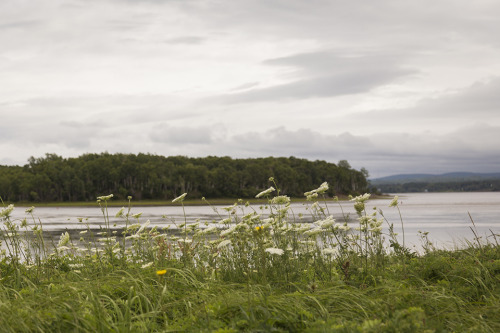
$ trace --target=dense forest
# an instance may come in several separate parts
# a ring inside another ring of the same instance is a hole
[[[461,181],[439,182],[412,182],[397,184],[377,184],[376,186],[378,191],[385,193],[394,193],[417,192],[475,192],[500,191],[500,179],[491,179],[493,180]]]
[[[303,192],[315,188],[326,180],[330,185],[329,195],[348,194],[358,194],[366,191],[368,186],[366,169],[359,171],[352,168],[347,161],[343,160],[336,165],[325,161],[311,161],[294,157],[278,158],[233,159],[229,157],[218,157],[190,158],[183,156],[164,156],[145,154],[86,154],[76,158],[64,158],[54,154],[47,154],[42,158],[31,157],[28,164],[23,166],[0,166],[0,195],[3,200],[15,202],[20,201],[46,202],[55,201],[94,201],[97,196],[113,193],[116,198],[123,199],[130,195],[136,200],[149,199],[171,199],[187,191],[192,199],[204,196],[210,198],[249,198],[271,185],[268,180],[271,176],[276,179],[283,194],[293,197],[303,197]]]

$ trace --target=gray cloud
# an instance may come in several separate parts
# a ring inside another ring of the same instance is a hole
[[[406,172],[475,171],[498,171],[500,153],[496,146],[500,139],[500,75],[499,2],[454,0],[413,2],[382,0],[376,3],[321,0],[162,1],[158,0],[139,1],[123,0],[82,1],[44,0],[29,2],[0,1],[0,88],[1,140],[2,161],[23,163],[31,155],[43,156],[47,152],[76,156],[85,152],[145,152],[202,156],[209,154],[244,157],[296,155],[300,157],[333,161],[346,158],[355,167],[366,166],[375,176]]]
[[[500,112],[500,77],[496,77],[482,82],[477,82],[470,86],[456,93],[444,97],[422,101],[416,108],[421,112],[433,113],[438,113],[444,116],[449,116],[466,115],[475,117],[480,116],[499,116]]]
[[[166,144],[182,145],[189,144],[210,144],[212,141],[212,129],[208,127],[177,127],[171,126],[165,123],[163,123],[154,126],[150,134],[150,138],[155,142]]]
[[[358,72],[307,79],[282,85],[274,86],[268,88],[256,89],[243,93],[227,95],[215,99],[219,99],[225,103],[242,103],[281,100],[286,99],[290,100],[297,99],[331,97],[366,92],[378,86],[391,82],[397,78],[407,75],[412,74],[412,71],[406,70],[380,71],[375,69],[370,72]]]
[[[320,98],[362,93],[382,85],[390,83],[400,78],[415,74],[415,70],[405,69],[398,66],[393,55],[388,56],[378,55],[371,56],[361,55],[338,55],[334,52],[320,51],[315,53],[297,54],[292,56],[265,60],[264,64],[275,66],[288,67],[293,70],[285,75],[294,78],[294,82],[225,95],[213,98],[224,103],[246,103],[290,99]]]
[[[41,21],[35,20],[19,20],[21,21],[16,21],[5,23],[0,24],[0,30],[13,29],[23,29],[32,27],[40,25]]]
[[[346,126],[353,126],[361,118],[370,123],[376,124],[381,132],[386,131],[390,132],[408,128],[408,124],[412,124],[414,129],[448,132],[460,127],[469,126],[476,123],[486,122],[492,125],[500,126],[500,77],[496,77],[476,83],[457,91],[441,93],[436,97],[423,99],[417,102],[415,106],[404,108],[373,110],[346,116],[345,122]],[[499,141],[500,133],[496,133]]]
[[[166,40],[166,43],[171,44],[182,44],[195,45],[203,43],[206,39],[202,37],[196,36],[181,36],[183,37],[179,37]]]
[[[257,82],[248,82],[231,89],[231,91],[235,91],[246,90],[257,86],[261,83]]]

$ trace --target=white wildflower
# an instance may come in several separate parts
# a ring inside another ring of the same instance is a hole
[[[281,196],[277,196],[273,198],[272,197],[271,203],[274,204],[285,204],[290,203],[290,198],[287,196],[283,195]]]
[[[136,234],[133,235],[125,237],[126,240],[131,239],[136,239],[140,238],[140,235]]]
[[[97,197],[97,200],[104,201],[106,201],[112,198],[113,196],[113,194],[112,194],[105,196],[101,196]]]
[[[231,240],[224,240],[218,244],[217,247],[219,249],[220,249],[227,246],[231,244]]]
[[[183,193],[183,194],[179,196],[172,200],[172,203],[181,202],[183,202],[184,198],[186,197],[187,193]]]
[[[322,194],[326,192],[329,188],[329,186],[327,182],[323,182],[317,189],[307,192],[304,193],[308,200],[310,200],[317,197],[319,195],[317,194]]]
[[[395,196],[389,205],[389,207],[393,207],[398,206],[398,196]]]
[[[9,204],[8,206],[0,211],[0,217],[3,217],[8,218],[13,210],[14,209],[14,205],[13,204]]]
[[[328,228],[334,225],[335,223],[335,219],[333,219],[333,216],[329,215],[326,219],[317,221],[313,223],[322,228]]]
[[[234,204],[230,206],[222,207],[222,209],[228,212],[230,212],[235,211],[233,210],[237,207],[237,203],[234,203]]]
[[[321,227],[316,227],[314,228],[313,228],[309,230],[304,232],[305,235],[310,236],[311,236],[311,237],[321,233],[323,231]]]
[[[275,191],[275,188],[271,186],[267,189],[259,193],[254,197],[259,198],[261,198],[259,197],[265,196]]]
[[[145,223],[141,225],[141,226],[137,232],[137,234],[141,233],[148,225],[149,227],[150,222],[149,218]]]
[[[322,251],[323,254],[326,255],[330,255],[332,256],[337,254],[338,252],[338,250],[334,248],[324,248]]]
[[[236,226],[233,226],[228,229],[222,231],[220,235],[221,236],[223,237],[230,234],[234,232],[236,228]]]
[[[61,234],[60,239],[57,246],[59,248],[68,244],[69,240],[70,240],[70,236],[68,232],[66,232]]]
[[[202,231],[202,233],[207,234],[216,233],[218,230],[219,229],[215,226],[210,226],[212,227],[208,227]]]
[[[310,226],[306,225],[305,225],[298,227],[296,230],[297,232],[302,233],[311,229]]]
[[[338,230],[347,231],[351,230],[351,227],[346,224],[348,223],[346,223],[338,228],[340,229]]]
[[[31,207],[26,209],[25,212],[28,214],[30,214],[34,211],[35,207],[33,206]]]
[[[265,252],[267,252],[271,254],[279,255],[283,255],[284,251],[284,250],[277,248],[267,248],[266,247]]]
[[[314,193],[306,195],[306,200],[311,201],[315,200],[316,198],[317,200],[318,195],[317,193]],[[305,192],[308,193],[310,192]]]
[[[123,217],[123,213],[125,209],[125,207],[123,207],[116,213],[115,217]]]
[[[145,264],[144,264],[140,267],[144,269],[147,268],[148,268],[152,266],[154,262],[150,262]]]
[[[369,193],[365,193],[365,194],[357,196],[351,199],[350,201],[360,202],[364,203],[365,202],[370,198],[370,194]]]

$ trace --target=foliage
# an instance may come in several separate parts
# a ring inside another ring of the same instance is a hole
[[[378,191],[385,193],[395,193],[418,192],[479,192],[500,191],[500,180],[496,179],[490,180],[461,181],[439,182],[417,182],[399,183],[387,184],[381,183],[376,185]]]
[[[366,171],[359,171],[352,169],[347,161],[340,161],[338,165],[321,161],[310,161],[293,157],[279,158],[233,159],[229,157],[220,157],[190,158],[182,156],[172,156],[168,157],[145,154],[86,154],[76,158],[63,158],[54,154],[48,154],[43,158],[31,158],[26,166],[0,166],[0,195],[4,200],[12,202],[26,201],[37,202],[50,202],[93,201],[95,193],[114,193],[116,198],[123,199],[130,195],[138,200],[149,199],[166,199],[175,197],[184,192],[189,192],[192,198],[210,197],[215,198],[248,198],[267,186],[267,178],[271,175],[283,181],[282,193],[294,197],[300,197],[304,188],[310,188],[326,180],[334,186],[329,190],[330,196],[345,194],[357,194],[365,192],[367,188]]]
[[[130,215],[130,207],[121,209],[114,215],[123,219],[121,234],[110,228],[108,204],[114,195],[98,197],[105,227],[96,234],[88,227],[78,234],[79,241],[65,231],[52,245],[45,241],[43,224],[34,217],[34,207],[26,210],[30,222],[11,220],[10,215],[15,206],[9,205],[0,211],[1,235],[5,247],[0,256],[0,320],[3,332],[176,332],[181,331],[218,332],[496,332],[500,330],[500,248],[495,234],[489,243],[469,243],[466,248],[453,251],[438,250],[426,245],[424,255],[412,252],[399,242],[393,231],[393,225],[377,212],[367,213],[364,206],[371,196],[366,194],[351,198],[359,219],[352,221],[335,221],[330,214],[331,203],[341,203],[325,199],[330,187],[326,182],[305,194],[314,223],[305,225],[295,218],[289,204],[290,200],[271,178],[272,186],[257,195],[267,202],[258,209],[239,199],[234,205],[216,209],[221,219],[215,223],[176,221],[170,229],[160,230],[141,220],[140,214]],[[182,194],[173,200],[182,204],[186,195]],[[396,196],[389,205],[396,208],[399,203]],[[391,247],[386,247],[385,237],[390,240]],[[387,231],[381,227],[387,223]]]

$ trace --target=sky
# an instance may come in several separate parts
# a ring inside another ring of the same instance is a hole
[[[355,169],[366,168],[372,178],[404,173],[500,172],[500,0],[430,0],[413,1],[391,0],[366,1],[309,0],[1,0],[0,8],[0,165],[25,165],[31,156],[40,157],[53,153],[65,157],[76,157],[86,153],[143,153],[200,157],[211,155],[238,158],[288,156],[333,162],[346,159]]]

